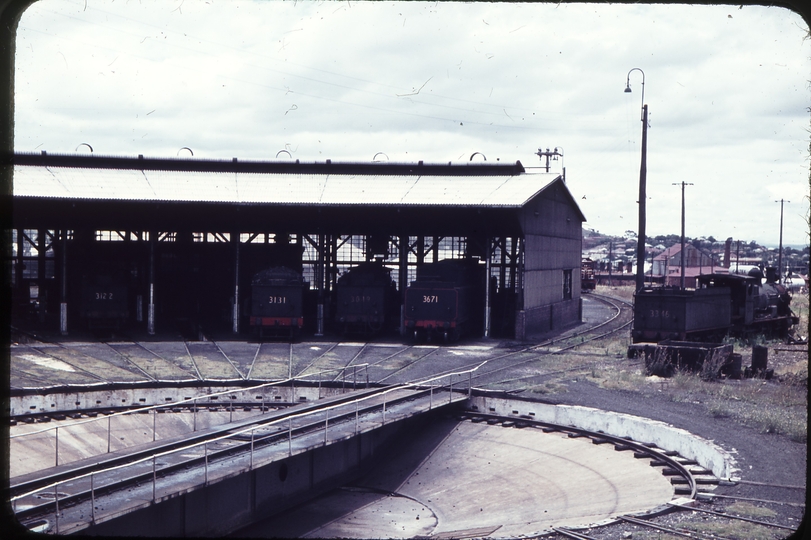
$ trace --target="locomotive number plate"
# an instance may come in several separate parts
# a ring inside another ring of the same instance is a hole
[[[287,298],[284,296],[270,296],[268,300],[268,303],[273,304],[280,304],[287,303]]]
[[[371,302],[371,296],[360,295],[358,296],[351,296],[350,298],[350,302],[353,303],[360,303]]]
[[[670,314],[669,310],[662,310],[652,309],[650,310],[649,311],[649,317],[653,318],[657,318],[661,317],[666,318],[670,318]]]
[[[98,300],[112,300],[113,298],[113,293],[111,292],[96,292],[95,295],[95,299]]]
[[[438,303],[439,296],[435,295],[423,295],[423,303]]]

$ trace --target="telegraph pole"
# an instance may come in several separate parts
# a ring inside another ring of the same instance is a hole
[[[553,161],[557,161],[559,157],[563,157],[563,149],[556,147],[551,151],[547,148],[545,151],[539,148],[535,154],[539,156],[543,160],[545,157],[545,166],[546,172],[549,172],[550,166],[550,157]]]
[[[634,68],[628,72],[626,83],[625,93],[631,93],[630,82],[630,74],[634,71],[639,71],[642,75],[642,89],[641,93],[642,101],[642,132],[641,161],[639,182],[638,219],[637,250],[637,267],[635,285],[636,291],[641,290],[644,286],[644,263],[646,256],[645,248],[646,238],[646,157],[648,114],[648,107],[644,102],[644,92],[645,76],[643,71],[639,68]]]
[[[680,287],[683,291],[685,287],[685,186],[695,184],[683,182],[678,183],[674,183],[671,185],[681,185],[682,194],[681,201],[681,248],[680,259],[681,263],[680,274]]]
[[[790,203],[790,201],[786,201],[783,199],[774,202],[778,202],[781,204],[780,221],[779,245],[778,258],[778,266],[777,264],[778,272],[778,281],[782,283],[783,282],[782,271],[782,253],[783,219],[783,210],[784,202]]]

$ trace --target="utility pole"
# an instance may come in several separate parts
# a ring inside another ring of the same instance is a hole
[[[674,183],[671,185],[681,185],[682,196],[681,197],[681,248],[680,259],[681,263],[680,274],[680,287],[683,291],[685,287],[685,186],[695,184],[683,182],[678,183]]]
[[[553,161],[557,161],[559,157],[563,157],[563,149],[556,147],[551,151],[547,148],[545,151],[539,148],[536,154],[543,160],[545,157],[545,169],[548,174],[550,167],[550,157]]]
[[[783,210],[784,202],[790,203],[790,201],[786,201],[783,199],[774,202],[778,202],[781,204],[780,221],[779,246],[777,270],[778,272],[778,282],[783,283],[782,270],[782,246],[783,224]]]
[[[639,201],[637,247],[637,267],[635,285],[637,291],[641,290],[644,286],[644,269],[646,234],[646,154],[647,138],[648,116],[648,107],[644,102],[644,92],[645,76],[643,71],[639,68],[634,68],[628,72],[626,83],[625,93],[631,93],[630,82],[630,72],[639,71],[642,75],[642,89],[641,93],[642,101],[642,132],[641,159],[639,183]]]

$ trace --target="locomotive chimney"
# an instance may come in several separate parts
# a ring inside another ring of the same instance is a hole
[[[730,257],[731,245],[733,240],[731,236],[725,242],[723,267],[730,268]]]

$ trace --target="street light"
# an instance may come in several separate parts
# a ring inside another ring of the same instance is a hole
[[[643,71],[639,68],[633,68],[627,74],[625,93],[631,93],[630,80],[630,74],[634,71],[639,71],[642,75],[642,113],[641,120],[643,124],[642,130],[641,164],[640,169],[639,192],[639,215],[637,255],[636,287],[636,291],[641,290],[644,286],[644,269],[646,233],[645,229],[646,223],[646,152],[647,142],[648,108],[644,101],[644,92],[645,76]]]

